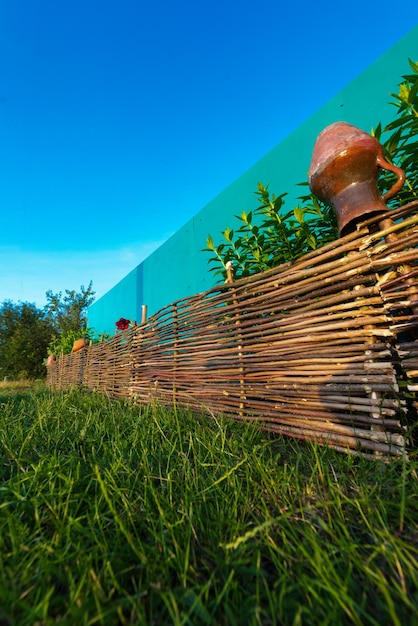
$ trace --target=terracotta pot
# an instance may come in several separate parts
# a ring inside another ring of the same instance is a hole
[[[394,196],[403,186],[405,179],[404,171],[385,160],[382,145],[373,137],[360,129],[345,122],[337,122],[327,127],[318,135],[313,152],[309,172],[309,183],[311,190],[319,199],[332,206],[336,213],[340,235],[343,236],[355,230],[356,223],[362,219],[387,211],[385,201]],[[381,196],[377,187],[378,167],[394,172],[398,179],[388,192]]]
[[[55,361],[56,360],[54,354],[53,356],[52,354],[48,356],[47,363],[46,362],[47,367],[51,366]]]
[[[85,338],[81,338],[74,341],[72,349],[72,352],[76,352],[82,349],[87,345],[87,341]]]

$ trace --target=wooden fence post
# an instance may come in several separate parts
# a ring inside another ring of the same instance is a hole
[[[241,322],[240,321],[240,312],[239,303],[234,285],[233,267],[231,261],[228,261],[225,265],[227,273],[227,283],[231,285],[232,299],[233,304],[236,309],[236,313],[235,315],[236,319],[235,323],[237,331],[238,348],[237,357],[238,355],[239,370],[240,374],[239,385],[240,390],[239,393],[240,400],[238,413],[241,418],[244,414],[246,396],[245,389],[245,374],[244,367],[243,344],[243,337],[240,331]]]
[[[131,356],[130,360],[131,364],[131,371],[129,396],[134,398],[136,394],[136,387],[140,377],[138,370],[139,364],[140,366],[143,338],[143,326],[145,325],[147,318],[147,305],[143,304],[141,312],[141,323],[135,327],[132,331],[130,346]]]

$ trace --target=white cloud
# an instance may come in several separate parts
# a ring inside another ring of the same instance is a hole
[[[97,300],[131,271],[167,239],[159,241],[140,242],[119,248],[107,250],[41,251],[32,251],[10,246],[0,246],[0,303],[5,300],[34,302],[38,307],[43,307],[46,303],[45,292],[51,289],[54,293],[68,289],[79,289],[81,285],[87,286],[92,279]]]

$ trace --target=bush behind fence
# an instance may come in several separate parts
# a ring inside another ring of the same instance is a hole
[[[363,454],[402,455],[408,442],[406,428],[416,409],[414,398],[418,373],[418,344],[415,338],[418,326],[418,201],[366,221],[355,232],[300,259],[254,276],[223,285],[166,306],[142,324],[118,333],[109,340],[59,358],[47,371],[47,384],[59,390],[76,384],[142,403],[176,404],[211,415],[224,414],[240,420],[254,420],[263,428],[295,437],[327,443],[340,450]]]

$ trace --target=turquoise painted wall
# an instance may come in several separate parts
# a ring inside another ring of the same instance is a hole
[[[113,335],[116,329],[115,322],[122,317],[126,319],[140,321],[141,317],[142,293],[143,295],[142,282],[143,267],[141,263],[101,298],[91,305],[88,310],[88,327],[94,329],[99,334],[106,332]]]
[[[296,184],[306,180],[314,143],[318,134],[328,125],[336,121],[345,121],[357,126],[368,132],[380,121],[384,124],[393,118],[395,111],[390,94],[398,91],[398,84],[403,74],[409,73],[408,58],[418,62],[418,25],[414,29],[272,150],[207,205],[124,279],[89,308],[89,326],[100,332],[114,333],[116,320],[121,316],[130,319],[140,320],[142,303],[147,305],[149,315],[173,301],[211,288],[214,283],[213,274],[208,271],[209,254],[201,252],[209,233],[218,242],[222,241],[220,232],[228,226],[235,227],[234,215],[254,209],[257,203],[254,195],[258,182],[263,182],[276,195],[287,192],[285,208],[289,209],[297,204],[297,198],[303,190]]]

